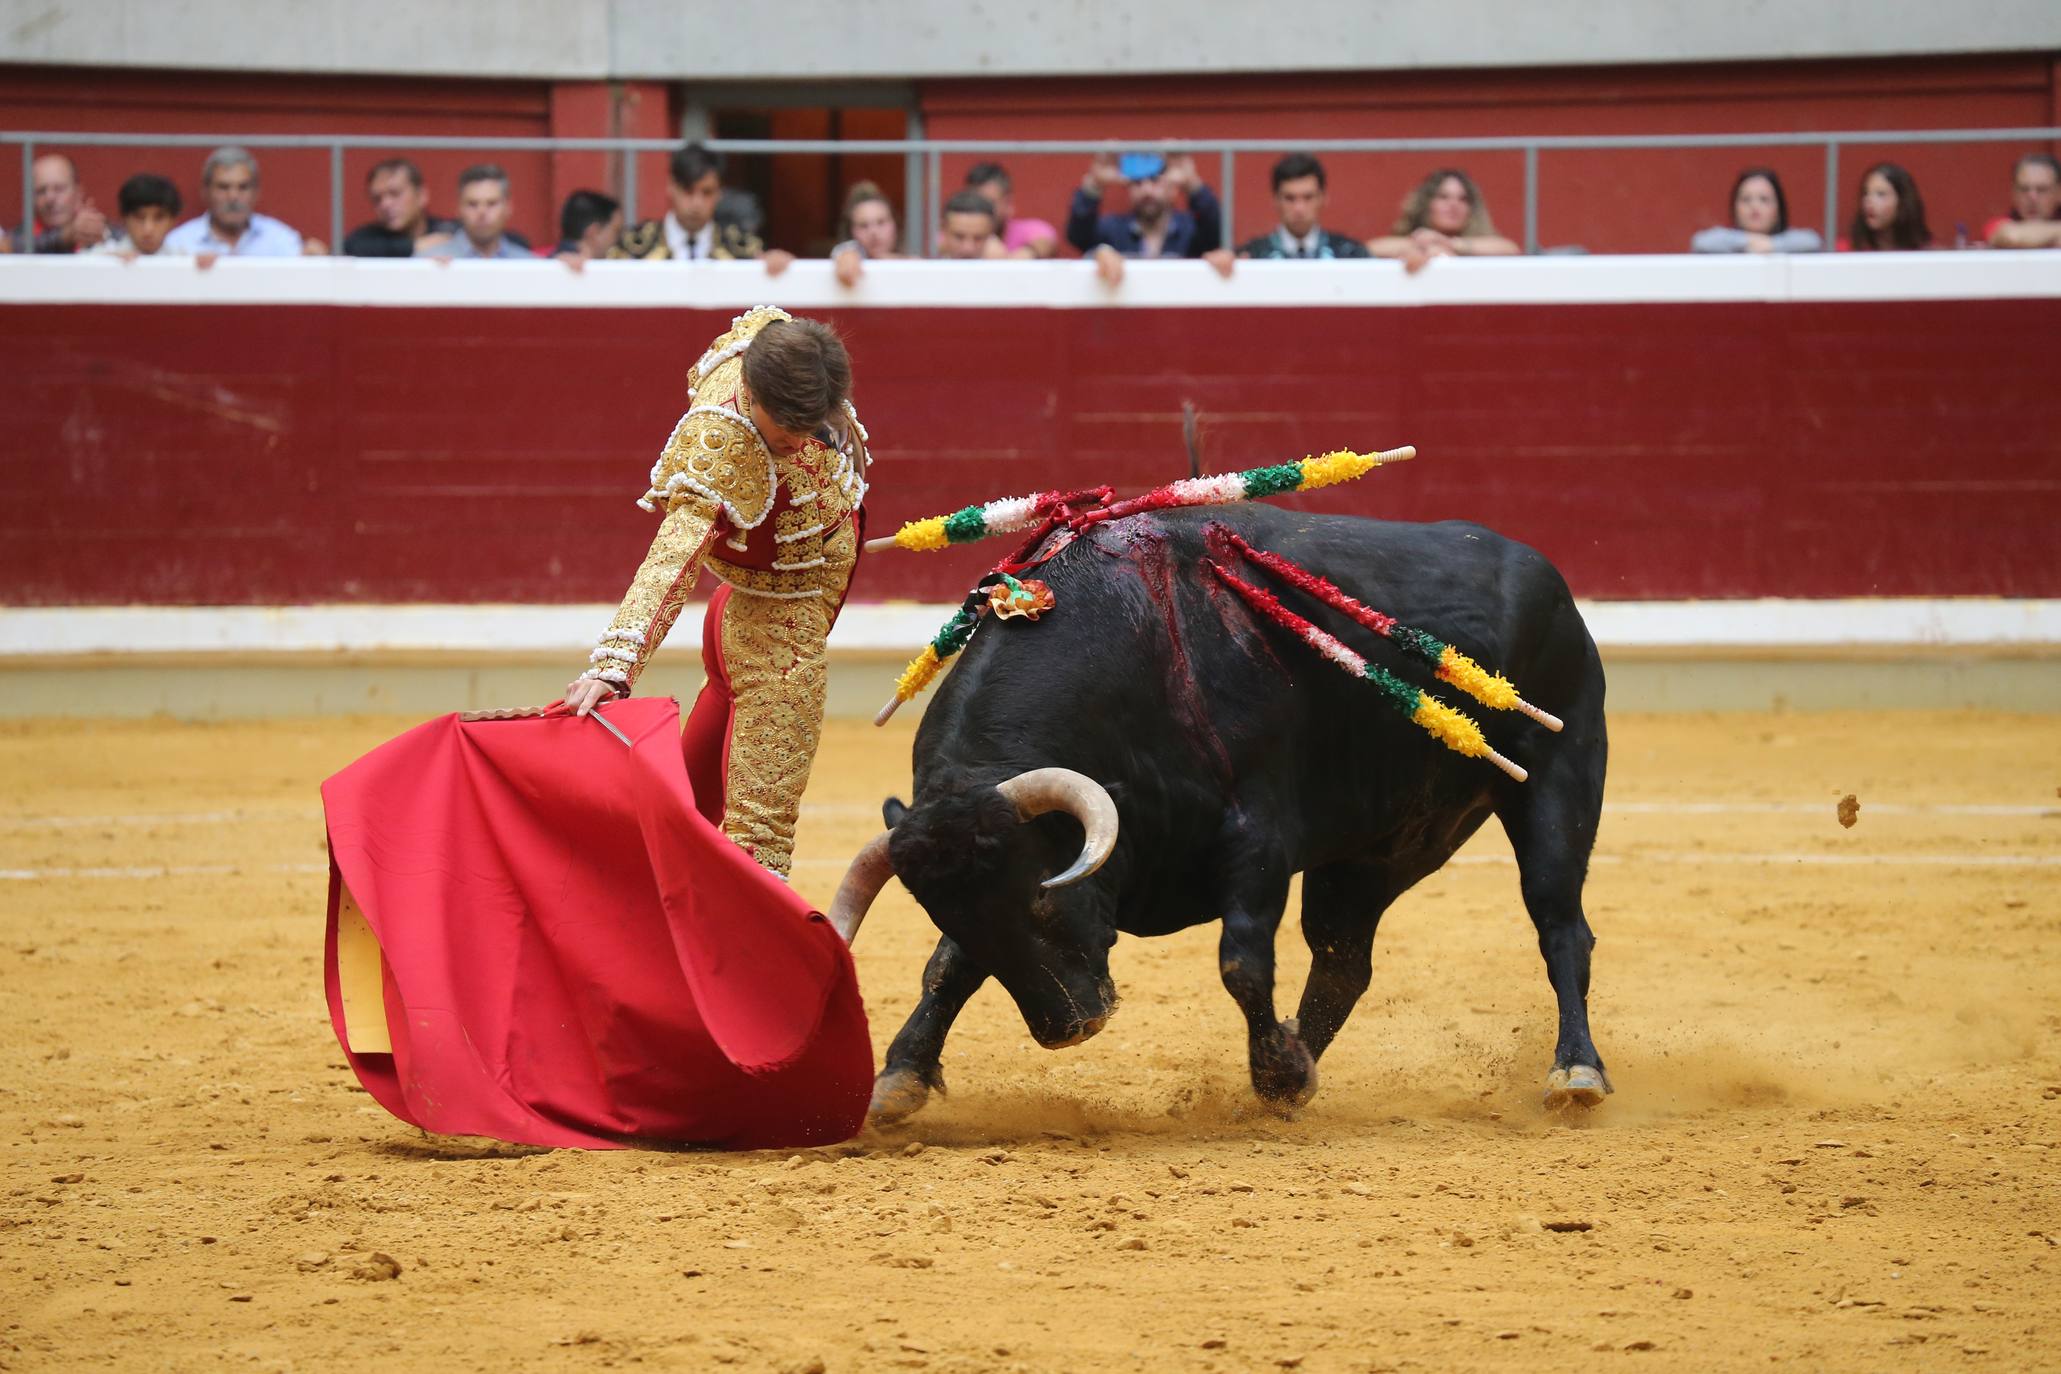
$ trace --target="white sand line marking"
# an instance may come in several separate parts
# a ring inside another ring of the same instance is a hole
[[[203,826],[321,819],[324,811],[318,805],[288,809],[203,811],[170,813],[142,813],[0,817],[0,832],[180,825]],[[857,817],[880,818],[879,806],[860,803],[805,803],[801,814],[827,820]]]
[[[317,819],[323,814],[320,806],[274,810],[241,810],[171,813],[140,813],[97,815],[62,815],[0,818],[0,829],[21,831],[100,827],[132,827],[156,825],[216,825],[268,821]]]
[[[1832,799],[1812,803],[1728,801],[1696,802],[1605,802],[1603,809],[1606,814],[1646,815],[1761,814],[1819,814],[1830,810],[1835,804]],[[2061,816],[2061,808],[2040,804],[1968,803],[1906,804],[1861,801],[1862,813],[1869,815],[2024,816],[2037,817]]]
[[[217,864],[74,867],[57,866],[31,869],[0,869],[0,880],[29,882],[83,879],[126,880],[267,873],[327,875],[328,864],[303,863],[263,865]],[[843,871],[850,860],[839,858],[804,858],[795,861],[794,867]]]
[[[2023,855],[2001,854],[1976,855],[1884,853],[1857,854],[1794,852],[1672,851],[1641,850],[1630,853],[1592,853],[1591,864],[1616,865],[1646,862],[1692,864],[1740,864],[1826,866],[1900,865],[1904,866],[2036,868],[2061,867],[2061,855]],[[1448,864],[1514,866],[1515,858],[1509,854],[1457,855]]]
[[[1783,852],[1749,853],[1681,851],[1641,851],[1624,857],[1626,861],[1649,860],[1680,863],[1755,863],[1767,865],[1790,864],[1825,866],[1893,865],[1897,866],[2040,868],[2061,866],[2061,855],[1990,854],[1986,855],[1925,854],[1894,853],[1888,854],[1803,853]]]
[[[0,817],[0,832],[167,825],[223,825],[256,822],[320,819],[323,810],[314,806],[290,809]],[[1833,800],[1814,802],[1698,801],[1605,802],[1604,814],[1633,815],[1813,815],[1831,811]],[[1862,802],[1865,815],[2024,817],[2061,818],[2061,808],[2037,804],[1987,803],[1902,804]],[[805,803],[800,811],[804,818],[823,819],[880,818],[879,806],[865,803]]]
[[[0,881],[37,881],[83,879],[150,879],[172,877],[276,873],[307,874],[328,874],[328,864],[303,863],[262,865],[234,864],[153,865],[91,867],[50,867],[35,869],[0,869]]]

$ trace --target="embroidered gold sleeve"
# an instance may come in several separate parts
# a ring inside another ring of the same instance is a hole
[[[590,657],[592,665],[582,676],[608,682],[626,696],[677,619],[694,584],[706,550],[715,533],[722,509],[711,500],[688,494],[673,501],[648,552],[618,610]]]
[[[649,488],[638,504],[649,510],[690,497],[716,503],[738,530],[750,530],[764,521],[773,504],[777,479],[773,461],[749,418],[725,405],[696,404],[680,419],[651,472]]]

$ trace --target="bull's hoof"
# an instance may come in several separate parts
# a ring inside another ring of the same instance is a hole
[[[1599,1105],[1612,1090],[1600,1068],[1586,1065],[1574,1065],[1563,1068],[1555,1068],[1548,1076],[1543,1105],[1550,1111],[1561,1111],[1574,1107],[1592,1108]]]
[[[1297,1021],[1290,1019],[1280,1023],[1280,1034],[1273,1043],[1253,1056],[1252,1081],[1256,1094],[1270,1107],[1286,1115],[1307,1104],[1317,1093],[1318,1075],[1315,1061],[1298,1037]]]
[[[891,1125],[912,1116],[926,1105],[932,1086],[919,1070],[909,1067],[884,1069],[877,1077],[868,1111],[868,1123],[875,1126]],[[942,1090],[941,1080],[937,1086]]]

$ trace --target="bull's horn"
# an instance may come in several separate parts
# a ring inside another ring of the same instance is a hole
[[[883,831],[864,846],[854,858],[836,893],[826,918],[850,946],[872,904],[894,871],[889,849],[890,832]]]
[[[1081,822],[1086,833],[1084,845],[1074,864],[1064,872],[1043,882],[1042,887],[1049,889],[1070,885],[1092,875],[1110,856],[1118,835],[1118,812],[1111,796],[1100,784],[1080,772],[1056,767],[1029,771],[998,784],[997,790],[1015,805],[1020,821],[1053,811],[1066,811]]]

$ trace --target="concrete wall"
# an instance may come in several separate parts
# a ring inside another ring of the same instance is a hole
[[[1456,0],[1430,7],[1391,0],[1329,0],[1281,12],[1243,0],[1032,1],[1000,5],[928,0],[891,7],[892,22],[846,0],[783,0],[776,4],[665,0],[363,0],[356,4],[278,3],[254,7],[244,0],[0,0],[0,61],[62,65],[554,78],[841,80],[950,76],[1402,69],[1615,64],[2061,50],[2061,7],[2050,0],[1987,0],[1981,5],[1946,5],[1929,0],[1788,5],[1759,0],[1714,5],[1705,0]],[[720,37],[720,73],[712,72],[706,48]]]

